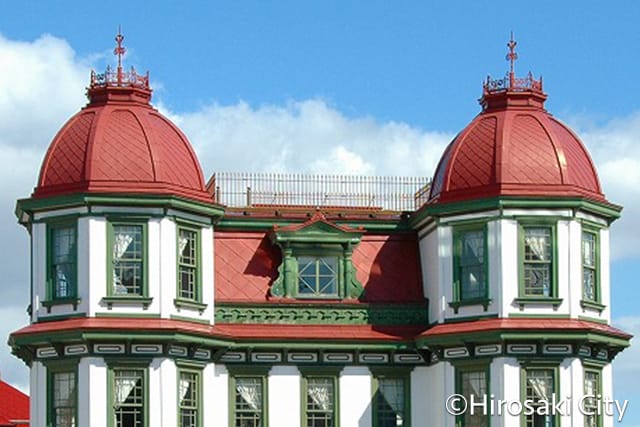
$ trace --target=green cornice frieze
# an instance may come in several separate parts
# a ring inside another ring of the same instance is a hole
[[[272,303],[260,304],[237,304],[217,303],[215,309],[215,323],[281,324],[336,324],[359,325],[365,324],[382,325],[427,325],[427,305],[419,304],[338,304],[334,303],[325,305],[313,304],[295,304],[291,303],[283,304]]]

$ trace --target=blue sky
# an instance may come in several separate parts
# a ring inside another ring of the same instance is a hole
[[[115,31],[121,24],[128,50],[124,65],[150,72],[155,104],[183,128],[199,153],[207,177],[216,170],[282,170],[302,172],[331,170],[357,173],[430,175],[445,143],[476,115],[482,82],[488,74],[499,78],[507,71],[506,42],[512,29],[518,42],[517,73],[542,75],[549,98],[546,108],[581,134],[598,166],[604,189],[611,201],[625,205],[624,218],[613,225],[612,238],[613,322],[640,334],[635,274],[640,262],[640,232],[634,224],[640,214],[640,155],[637,150],[640,128],[639,30],[640,2],[552,1],[516,2],[336,1],[258,1],[52,2],[5,2],[0,19],[0,69],[4,75],[0,88],[0,250],[9,255],[0,260],[6,283],[0,295],[5,304],[0,314],[16,327],[25,323],[24,308],[27,304],[27,236],[12,216],[15,198],[29,196],[46,146],[63,122],[86,102],[83,97],[90,67],[99,70],[115,62],[111,53]],[[631,348],[616,359],[616,397],[632,399],[630,413],[621,426],[640,425],[640,393],[634,390],[640,371],[635,365],[639,352]],[[26,371],[0,348],[0,371],[4,377],[24,385]],[[248,149],[255,154],[250,160],[243,155]],[[329,152],[327,162],[317,160]]]

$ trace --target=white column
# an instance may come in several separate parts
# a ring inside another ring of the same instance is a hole
[[[204,397],[205,407],[209,409],[205,413],[203,425],[208,426],[226,426],[229,422],[229,375],[225,365],[215,365],[212,370],[211,368],[205,370],[203,378],[203,382],[205,387]]]
[[[297,426],[301,425],[300,409],[301,385],[300,373],[295,366],[275,366],[269,371],[268,384],[269,426]]]
[[[345,367],[342,371],[339,379],[340,427],[366,427],[371,426],[372,421],[371,404],[372,387],[370,370],[366,367],[352,367]]]

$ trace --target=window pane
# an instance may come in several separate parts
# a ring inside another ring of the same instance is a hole
[[[524,263],[523,267],[524,285],[524,294],[527,296],[542,297],[548,297],[552,296],[552,261],[551,228],[547,227],[529,227],[524,229]]]
[[[317,377],[307,379],[306,401],[305,405],[306,411],[307,427],[334,427],[334,385],[333,378]]]
[[[543,405],[534,403],[541,401],[550,402],[554,391],[554,378],[555,380],[554,370],[550,369],[526,369],[526,398],[535,404],[531,406],[537,408]],[[552,427],[554,423],[554,419],[553,415],[541,415],[535,412],[531,415],[526,416],[526,427]]]
[[[338,268],[338,257],[298,257],[298,295],[321,296],[336,296],[338,293],[338,276],[337,272]]]
[[[466,231],[458,232],[454,235],[457,240],[455,244],[456,249],[455,253],[457,269],[455,273],[456,277],[456,282],[459,286],[458,297],[461,300],[478,299],[486,297],[484,254],[485,246],[485,235],[484,230],[470,230]]]
[[[144,407],[145,403],[144,398],[144,371],[135,369],[118,369],[113,371],[113,393],[112,400],[113,404],[114,424],[115,427],[144,427]]]
[[[179,228],[178,237],[178,250],[179,254],[178,267],[178,279],[179,297],[185,299],[198,300],[197,287],[197,266],[198,262],[197,243],[197,232],[187,229]]]
[[[262,427],[262,410],[263,392],[262,387],[263,381],[261,377],[240,377],[235,379],[235,427]]]
[[[142,225],[113,225],[113,246],[112,250],[113,264],[113,291],[115,295],[142,295],[143,291],[143,277],[142,273],[143,263],[143,229]]]
[[[179,387],[179,427],[197,427],[199,406],[199,374],[194,372],[180,372]]]
[[[53,228],[51,234],[51,265],[52,269],[51,276],[53,283],[53,298],[62,298],[71,297],[74,285],[76,268],[75,263],[75,254],[76,250],[75,245],[76,240],[74,227],[65,227],[61,228]]]
[[[405,385],[405,380],[402,378],[380,378],[378,381],[378,389],[374,397],[375,403],[376,419],[378,427],[398,427],[404,425]]]
[[[600,393],[600,380],[599,373],[591,371],[585,371],[584,376],[584,394],[586,398],[583,403],[583,406],[585,410],[584,425],[586,427],[598,427],[600,419],[596,412],[598,412],[597,397]]]
[[[486,373],[483,369],[476,371],[462,371],[460,374],[460,380],[461,388],[460,393],[466,398],[467,402],[471,403],[471,396],[474,396],[474,401],[477,402],[481,401],[487,394],[487,382]],[[464,427],[484,427],[488,425],[488,417],[482,413],[480,408],[475,408],[473,416],[470,410],[465,412],[462,419]]]
[[[55,427],[76,427],[76,385],[74,372],[59,372],[52,375],[53,387],[52,406],[53,404],[53,419]]]
[[[597,254],[596,245],[597,239],[595,234],[590,232],[582,232],[582,263],[583,299],[593,301],[597,301],[597,292],[596,288],[597,284],[597,280],[596,276],[597,272]]]

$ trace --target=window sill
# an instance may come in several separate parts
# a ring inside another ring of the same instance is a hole
[[[519,305],[519,309],[523,310],[525,305],[530,304],[535,304],[552,305],[555,311],[562,303],[563,299],[559,298],[549,297],[520,297],[514,299],[514,302]]]
[[[580,302],[580,306],[584,309],[588,309],[596,311],[598,311],[600,315],[602,312],[606,307],[605,305],[594,301],[585,300],[581,300]]]
[[[81,299],[74,297],[69,297],[65,298],[61,298],[50,300],[45,301],[41,301],[41,305],[47,309],[47,313],[51,313],[51,307],[59,305],[73,305],[73,309],[76,310],[78,305],[81,301]]]
[[[107,297],[103,297],[101,302],[106,303],[108,309],[111,309],[114,304],[133,305],[140,304],[145,311],[154,299],[152,297],[136,296],[109,296]]]
[[[488,306],[491,304],[492,300],[488,298],[476,298],[474,299],[463,300],[457,301],[452,301],[448,303],[449,307],[450,307],[454,310],[454,314],[458,314],[459,308],[463,306],[472,306],[479,305],[483,306],[485,313],[488,309]]]
[[[185,308],[194,309],[198,310],[201,315],[208,306],[208,304],[203,303],[191,300],[176,298],[178,299],[174,299],[174,305],[178,308]]]

